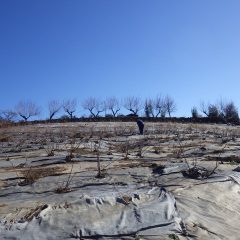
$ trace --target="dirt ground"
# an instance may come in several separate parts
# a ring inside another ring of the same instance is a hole
[[[163,188],[174,196],[178,213],[182,221],[181,231],[170,231],[157,239],[239,239],[240,201],[239,173],[240,153],[240,126],[205,124],[157,123],[146,122],[144,135],[139,135],[136,123],[132,122],[125,123],[113,122],[107,123],[94,122],[90,123],[74,123],[40,124],[14,127],[0,128],[0,225],[4,226],[0,231],[0,236],[11,230],[11,226],[19,222],[31,222],[48,206],[63,208],[70,205],[83,194],[93,197],[114,194],[121,197],[124,201],[128,201],[128,196],[140,189],[149,189],[155,187]],[[139,235],[133,239],[147,239],[147,237]]]

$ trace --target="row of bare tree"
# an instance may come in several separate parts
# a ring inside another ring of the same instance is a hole
[[[239,117],[238,110],[233,101],[224,101],[221,99],[215,103],[207,103],[201,102],[200,107],[200,112],[204,114],[208,119],[214,122],[218,122],[235,123],[239,123]],[[197,118],[201,117],[202,116],[198,113],[198,109],[194,106],[191,111],[192,115],[192,117],[196,119]]]
[[[100,116],[110,116],[115,117],[119,115],[121,108],[128,110],[130,114],[137,115],[144,111],[144,116],[149,117],[161,117],[172,116],[172,113],[176,111],[176,104],[173,98],[168,95],[164,96],[159,95],[154,98],[150,98],[143,100],[138,97],[130,96],[120,101],[120,100],[115,97],[109,97],[102,101],[94,97],[90,97],[84,100],[81,105],[84,110],[89,112],[90,117],[96,118]],[[233,101],[225,101],[221,100],[216,103],[200,103],[199,112],[213,122],[222,122],[239,123],[239,119],[238,110]],[[32,117],[38,116],[42,110],[37,104],[29,100],[27,101],[20,101],[13,110],[5,110],[0,112],[0,118],[9,121],[15,121],[19,116],[21,120],[28,121]],[[62,109],[67,117],[71,119],[76,118],[75,114],[77,110],[77,99],[70,99],[64,101],[52,100],[48,102],[48,117],[51,121]],[[203,116],[198,113],[197,107],[193,107],[191,111],[193,119],[201,118]]]
[[[130,114],[139,115],[140,111],[144,110],[146,117],[165,117],[167,113],[170,118],[171,114],[176,111],[176,105],[174,100],[168,95],[164,97],[159,95],[152,99],[147,99],[144,101],[139,97],[131,96],[127,97],[121,101],[115,97],[108,97],[103,101],[98,99],[94,97],[90,97],[84,100],[81,104],[83,109],[89,112],[90,116],[95,118],[100,116],[104,112],[106,117],[106,115],[114,117],[118,116],[121,108],[128,110]],[[13,110],[5,110],[1,111],[0,115],[1,119],[4,119],[10,121],[14,121],[18,117],[25,121],[29,121],[29,118],[38,116],[41,112],[41,108],[37,104],[30,100],[26,101],[21,101],[17,104]],[[70,99],[64,101],[52,100],[48,102],[48,117],[51,121],[61,111],[59,110],[63,110],[68,118],[73,119],[77,110],[77,99]]]

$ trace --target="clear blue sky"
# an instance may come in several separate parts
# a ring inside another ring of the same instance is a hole
[[[240,109],[240,0],[234,0],[63,0],[0,0],[0,80],[1,84],[0,109],[13,108],[19,100],[30,99],[41,105],[43,112],[47,107],[47,102],[52,99],[62,100],[76,97],[79,103],[89,96],[95,96],[103,99],[107,96],[114,96],[121,98],[131,95],[141,96],[143,98],[154,96],[160,93],[168,94],[174,98],[177,104],[178,110],[175,115],[180,116],[190,115],[191,106],[198,106],[201,100],[214,102],[220,98],[233,100]],[[78,111],[79,116],[83,113],[79,104]]]

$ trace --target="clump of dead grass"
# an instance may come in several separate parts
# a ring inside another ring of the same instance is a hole
[[[21,220],[24,221],[28,221],[28,222],[32,220],[34,217],[37,218],[39,216],[40,212],[47,208],[49,206],[46,204],[42,204],[44,205],[41,205],[35,208],[30,210]]]
[[[10,142],[11,138],[9,136],[5,135],[0,135],[0,141],[1,143]]]
[[[59,194],[62,193],[66,193],[71,192],[71,188],[67,186],[58,186],[55,190],[54,192]]]
[[[59,185],[58,186],[55,190],[54,192],[59,194],[62,193],[67,193],[72,191],[72,189],[70,187],[71,183],[73,179],[73,165],[72,163],[71,169],[68,175],[67,181],[62,183],[63,184]]]
[[[32,168],[30,167],[29,169],[25,170],[22,171],[21,174],[24,179],[23,181],[19,182],[19,184],[17,185],[21,186],[30,185],[37,181],[38,179],[58,174],[64,170],[62,167],[57,167],[39,168]]]

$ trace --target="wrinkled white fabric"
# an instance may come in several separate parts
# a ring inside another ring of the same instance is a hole
[[[2,225],[1,234],[4,239],[40,240],[59,239],[67,239],[85,237],[91,237],[93,238],[97,236],[101,239],[105,239],[128,236],[133,236],[137,234],[149,236],[159,236],[164,233],[166,234],[171,231],[176,231],[181,232],[181,220],[177,213],[175,200],[172,194],[168,193],[165,189],[154,188],[149,191],[132,194],[127,200],[125,196],[113,196],[97,198],[92,198],[85,195],[77,201],[72,203],[69,207],[54,208],[50,205],[40,213],[38,217],[27,223],[17,223],[12,225],[10,230],[5,230]]]

